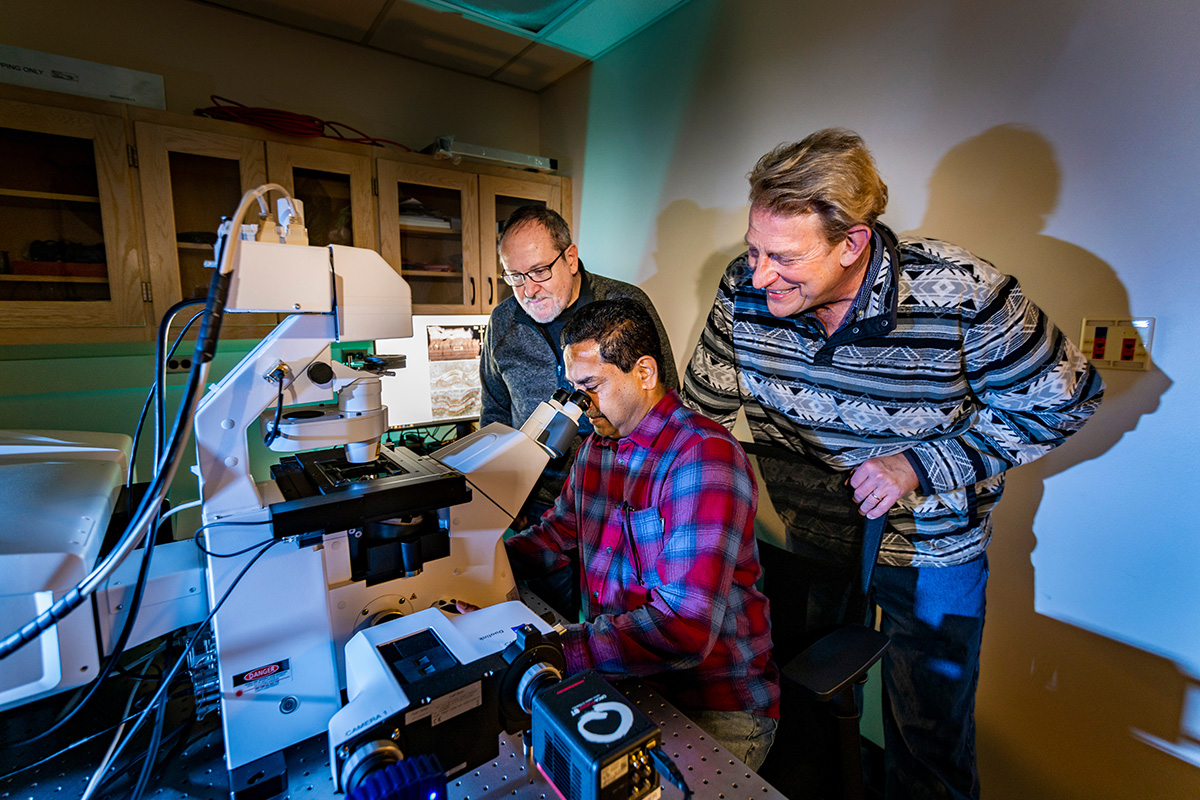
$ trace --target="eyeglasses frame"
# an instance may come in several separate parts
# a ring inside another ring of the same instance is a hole
[[[511,272],[503,271],[501,276],[503,281],[508,285],[515,288],[524,284],[527,279],[535,283],[543,283],[551,279],[553,275],[552,269],[557,262],[563,257],[567,248],[563,248],[553,260],[547,264],[535,267],[524,272]],[[544,269],[548,271],[544,278],[534,278],[531,273],[538,272]]]

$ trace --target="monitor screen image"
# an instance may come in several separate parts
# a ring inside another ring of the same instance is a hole
[[[442,315],[413,315],[413,337],[404,339],[387,339],[375,341],[375,352],[380,355],[405,355],[406,367],[395,371],[395,376],[382,378],[382,401],[388,408],[389,427],[395,428],[415,425],[449,423],[478,419],[481,407],[479,360],[483,335],[488,319],[487,315],[446,314]]]

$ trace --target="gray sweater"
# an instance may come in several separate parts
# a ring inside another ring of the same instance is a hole
[[[587,272],[580,262],[581,280],[580,297],[549,324],[536,323],[521,307],[514,296],[507,298],[492,311],[484,337],[480,366],[482,393],[481,427],[495,421],[519,429],[542,401],[549,399],[557,387],[570,388],[564,374],[561,349],[558,345],[563,327],[578,309],[596,300],[630,298],[640,301],[651,314],[660,337],[665,364],[659,365],[667,388],[679,388],[678,376],[668,337],[653,304],[645,293],[634,285]],[[569,472],[579,445],[592,430],[590,423],[583,417],[579,432],[568,454],[549,463],[530,496],[527,511],[538,513],[553,504]]]

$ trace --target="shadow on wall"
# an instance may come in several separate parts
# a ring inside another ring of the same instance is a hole
[[[702,208],[691,200],[677,200],[666,207],[657,218],[657,240],[659,247],[652,255],[656,266],[653,276],[642,282],[642,287],[651,297],[675,298],[672,302],[655,304],[667,331],[687,331],[686,337],[675,332],[671,342],[681,378],[706,321],[722,275],[729,262],[746,249],[741,239],[746,227],[746,210],[727,211],[715,208]]]
[[[977,709],[980,768],[983,786],[1003,784],[1012,796],[1047,798],[1195,798],[1200,790],[1200,772],[1134,738],[1134,729],[1177,742],[1188,680],[1171,661],[1036,612],[1037,585],[1032,558],[1037,542],[1033,527],[1048,477],[1105,454],[1147,414],[1153,413],[1172,381],[1156,367],[1147,372],[1105,372],[1108,389],[1100,411],[1071,441],[1041,460],[1009,472],[1005,497],[994,516],[995,537],[989,549],[991,577]],[[1051,144],[1035,131],[1007,125],[994,127],[950,150],[938,165],[931,180],[929,207],[918,233],[959,244],[1020,279],[1023,290],[1077,344],[1082,317],[1129,315],[1127,292],[1110,266],[1083,248],[1042,234],[1046,218],[1057,206],[1060,172]],[[1087,553],[1080,553],[1079,569],[1087,569]]]

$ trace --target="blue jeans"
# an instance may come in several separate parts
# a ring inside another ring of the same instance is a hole
[[[986,555],[960,566],[940,568],[876,567],[872,584],[872,598],[882,613],[880,629],[891,638],[891,646],[883,658],[883,704],[887,800],[942,798],[977,800],[981,794],[976,766],[974,701],[978,677],[988,571]]]
[[[762,765],[773,742],[777,724],[776,720],[745,711],[693,710],[684,711],[685,715],[713,739],[752,770],[756,770]]]

